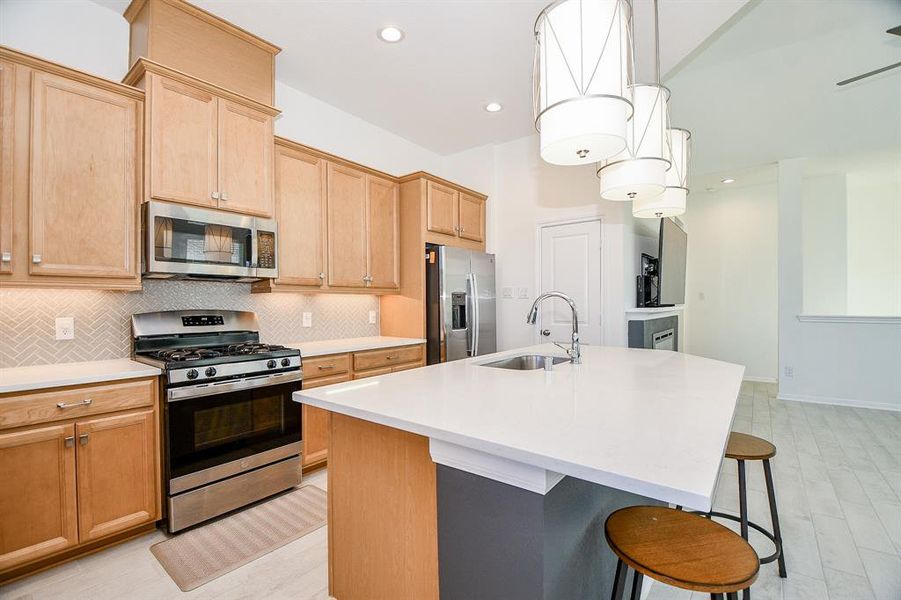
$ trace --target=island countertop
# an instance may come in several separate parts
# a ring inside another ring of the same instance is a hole
[[[561,355],[557,346],[545,344],[294,393],[295,401],[428,437],[432,446],[432,456],[454,454],[454,447],[503,461],[511,465],[547,470],[550,488],[565,475],[699,510],[710,509],[745,367],[677,352],[609,347],[582,346],[582,365],[558,364],[551,370],[517,371],[481,366],[500,358],[524,354]],[[472,460],[463,453],[451,465],[478,473],[486,469],[484,460]]]

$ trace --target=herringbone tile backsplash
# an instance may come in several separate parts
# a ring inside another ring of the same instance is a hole
[[[369,323],[369,310],[379,310],[378,297],[369,295],[349,295],[251,294],[249,285],[223,282],[163,281],[145,280],[143,292],[75,290],[0,289],[0,368],[31,365],[128,357],[131,351],[130,317],[133,313],[182,309],[217,309],[250,310],[259,314],[261,340],[271,344],[378,335],[379,325]],[[55,318],[72,316],[75,321],[75,340],[55,341]],[[302,312],[313,312],[313,327],[302,328]]]

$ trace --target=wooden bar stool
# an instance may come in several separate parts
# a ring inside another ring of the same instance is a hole
[[[612,600],[622,600],[629,568],[635,571],[630,596],[632,600],[640,599],[643,576],[686,590],[710,593],[711,598],[737,600],[739,591],[749,588],[756,579],[759,569],[758,556],[748,542],[723,525],[702,516],[665,507],[651,506],[635,506],[618,510],[610,515],[605,524],[605,534],[609,546],[618,557]]]

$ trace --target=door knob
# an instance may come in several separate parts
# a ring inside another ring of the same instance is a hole
[[[547,337],[548,335],[549,337],[551,333],[549,329],[545,329],[541,330],[541,335]]]

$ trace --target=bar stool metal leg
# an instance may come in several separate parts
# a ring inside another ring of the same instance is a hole
[[[744,460],[737,460],[738,466],[739,494],[741,535],[747,542],[749,536],[747,496],[746,477],[746,466]],[[750,600],[750,588],[743,590],[743,600]]]
[[[634,574],[632,585],[632,589],[630,599],[633,600],[640,600],[641,596],[641,591],[643,579],[643,574],[636,571]]]
[[[723,595],[721,594],[715,593],[711,593],[710,596],[711,600],[723,600]]]
[[[625,581],[628,570],[628,568],[621,559],[618,558],[611,600],[622,600],[625,586]]]
[[[780,577],[787,578],[787,573],[782,542],[781,530],[778,517],[774,486],[770,460],[766,458],[763,462],[768,498],[774,537],[775,537],[779,554],[778,559],[778,569]]]

